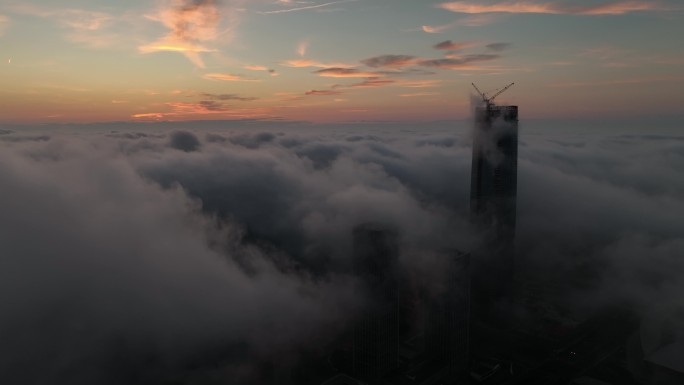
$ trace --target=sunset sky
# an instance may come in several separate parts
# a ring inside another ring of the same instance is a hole
[[[0,123],[18,123],[252,119],[328,122],[378,121],[422,121],[460,119],[468,115],[472,82],[489,91],[515,81],[516,85],[500,97],[502,102],[517,103],[526,118],[594,118],[668,116],[681,115],[684,98],[684,4],[681,0],[463,1],[401,0],[159,0],[76,0],[58,2],[50,0],[1,1],[0,15]]]

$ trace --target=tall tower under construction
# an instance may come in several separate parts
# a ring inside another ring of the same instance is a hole
[[[475,130],[472,157],[471,186],[471,213],[473,222],[491,229],[498,242],[507,241],[512,241],[515,233],[516,217],[518,129],[518,106],[499,106],[493,104],[493,99],[513,84],[491,97],[482,94],[484,105],[475,108]]]
[[[471,219],[474,225],[485,237],[486,250],[477,258],[478,262],[474,267],[473,284],[473,300],[474,312],[484,318],[490,318],[494,305],[512,291],[514,254],[514,243],[516,220],[518,127],[518,106],[496,106],[492,100],[514,84],[509,85],[496,92],[491,96],[482,92],[473,84],[482,99],[482,104],[475,109],[475,121],[472,159],[471,182]]]

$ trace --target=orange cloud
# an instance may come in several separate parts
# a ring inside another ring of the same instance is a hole
[[[589,15],[618,15],[640,11],[652,11],[665,9],[656,1],[615,1],[607,4],[589,5],[584,6],[580,5],[572,5],[555,2],[511,1],[507,1],[491,4],[481,2],[465,1],[456,1],[439,4],[437,7],[450,11],[458,13],[474,14],[487,13],[511,13],[564,14]]]
[[[289,67],[298,68],[316,67],[319,68],[351,68],[356,66],[352,64],[338,63],[324,63],[312,60],[306,59],[293,59],[295,60],[290,60],[280,63],[281,65]]]
[[[142,113],[132,115],[132,118],[144,120],[157,120],[164,119],[173,120],[196,119],[206,115],[212,119],[220,118],[223,119],[250,119],[271,117],[272,110],[264,107],[234,109],[230,109],[220,103],[212,101],[203,101],[198,103],[176,102],[165,103],[164,106],[171,111],[162,112]]]
[[[415,81],[401,81],[396,84],[401,87],[414,88],[428,88],[440,86],[443,82],[440,80],[419,80]]]
[[[278,73],[273,69],[264,66],[256,65],[247,65],[242,68],[253,71],[263,71],[267,72],[272,76],[278,76]]]
[[[203,78],[210,80],[229,81],[261,81],[258,79],[252,78],[248,78],[241,75],[230,74],[226,73],[211,73],[203,76]]]
[[[221,15],[215,0],[175,0],[172,7],[161,10],[158,15],[146,16],[148,19],[160,22],[170,30],[168,34],[155,42],[139,47],[140,52],[147,53],[163,51],[178,52],[183,54],[197,66],[201,68],[205,66],[199,53],[215,51],[202,45],[202,43],[216,40],[219,35],[218,28],[221,19]]]
[[[314,73],[324,77],[352,78],[372,78],[384,76],[383,74],[375,72],[366,72],[351,68],[326,68],[321,70],[315,71]]]
[[[164,113],[142,113],[138,114],[135,114],[131,116],[132,118],[139,119],[155,119],[153,120],[161,119],[164,117]]]
[[[305,93],[305,95],[322,96],[337,95],[342,94],[342,92],[330,90],[310,90]]]

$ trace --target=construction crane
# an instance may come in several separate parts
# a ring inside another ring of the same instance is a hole
[[[481,96],[483,101],[486,105],[487,109],[492,108],[490,107],[494,106],[493,100],[498,96],[514,85],[516,83],[512,83],[504,87],[490,97],[487,97],[487,94],[481,91],[480,90],[474,83],[471,83],[472,85],[480,96]]]

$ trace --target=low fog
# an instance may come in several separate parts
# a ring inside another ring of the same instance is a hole
[[[187,124],[174,126],[86,127],[43,129],[0,129],[0,342],[0,384],[59,384],[259,383],[264,361],[286,366],[325,347],[349,323],[363,303],[349,268],[353,227],[368,222],[391,224],[400,235],[401,265],[434,275],[427,254],[442,249],[478,250],[481,237],[468,226],[471,138],[467,125],[412,127],[405,124],[305,127],[273,124],[243,128]],[[665,327],[681,337],[684,333],[684,177],[684,136],[655,130],[647,135],[616,129],[573,130],[521,124],[519,151],[517,257],[529,274],[557,281],[570,314],[578,318],[605,304],[626,303],[638,311],[655,334]]]

